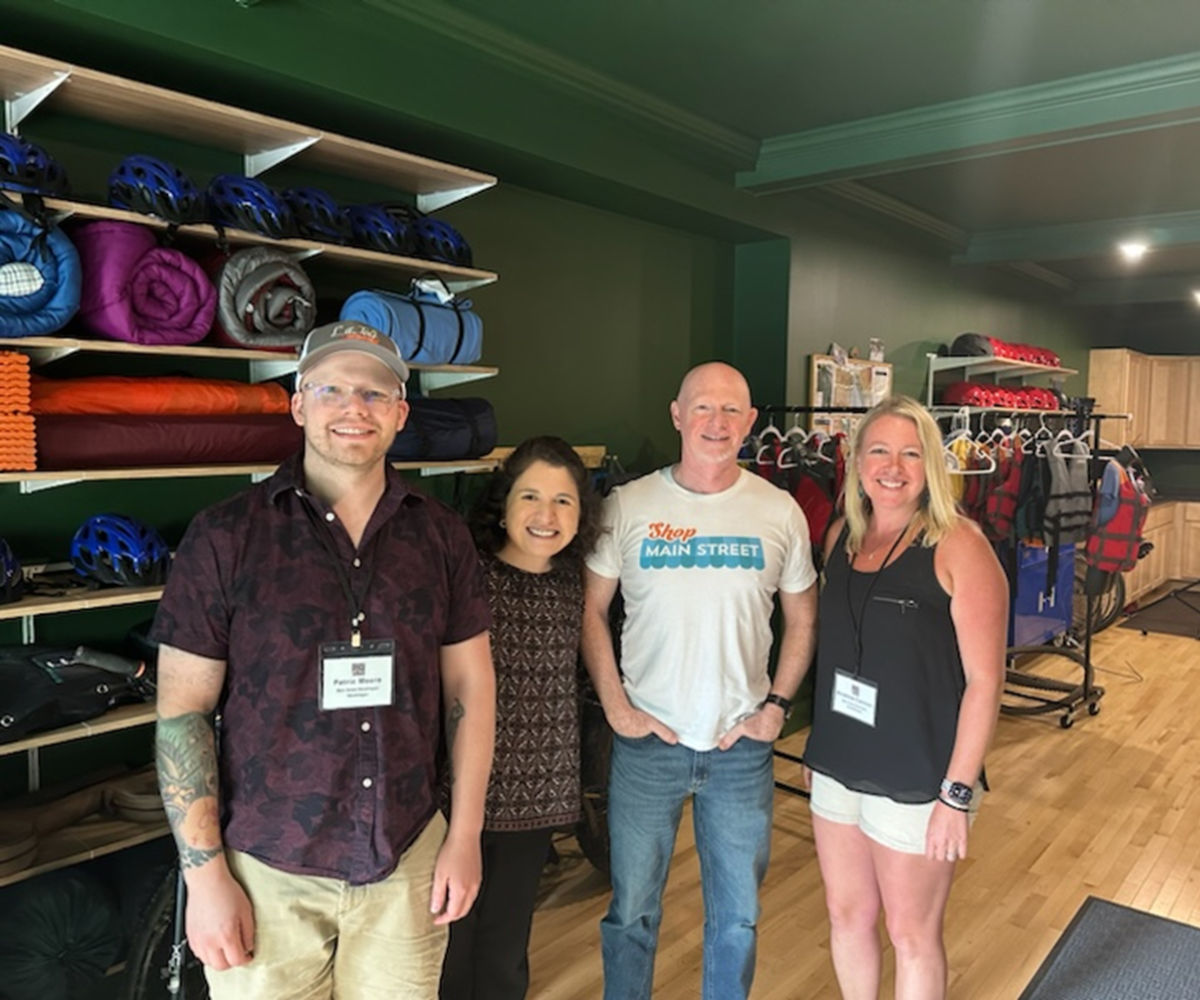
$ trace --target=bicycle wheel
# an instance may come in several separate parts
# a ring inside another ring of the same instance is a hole
[[[178,993],[172,994],[170,987],[170,963],[174,939],[174,926],[177,878],[177,869],[172,867],[155,890],[144,910],[131,945],[125,973],[125,985],[121,1000],[174,1000]],[[185,947],[182,974],[183,997],[187,1000],[208,1000],[209,992],[202,965]]]
[[[1101,606],[1098,618],[1096,631],[1103,630],[1114,624],[1121,615],[1125,606],[1125,581],[1123,573],[1116,573],[1110,587],[1100,602]]]
[[[1091,621],[1086,624],[1088,596],[1088,568],[1084,561],[1076,561],[1073,596],[1072,631],[1079,639],[1088,633],[1095,634],[1112,625],[1121,614],[1125,603],[1125,585],[1123,575],[1119,573],[1108,573],[1103,586],[1092,596]]]

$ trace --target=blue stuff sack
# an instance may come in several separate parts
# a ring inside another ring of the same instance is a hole
[[[472,301],[455,297],[437,276],[414,279],[410,292],[404,294],[382,290],[361,290],[348,297],[341,308],[340,319],[351,319],[366,323],[391,337],[397,344],[405,361],[429,365],[455,364],[464,365],[478,361],[482,352],[482,320],[472,310]]]

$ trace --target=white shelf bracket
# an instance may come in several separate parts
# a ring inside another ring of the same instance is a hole
[[[494,377],[495,372],[453,372],[419,371],[420,384],[423,392],[428,392],[456,385]]]
[[[270,168],[298,154],[313,145],[319,140],[320,136],[310,136],[293,143],[266,150],[244,154],[244,172],[247,176],[256,177]]]
[[[429,213],[488,189],[494,185],[490,183],[480,183],[459,188],[419,194],[416,197],[417,206],[422,212]]]
[[[297,364],[296,358],[277,361],[255,360],[249,361],[249,374],[251,382],[257,383],[275,379],[284,376],[294,374]]]
[[[453,293],[461,293],[479,287],[494,283],[496,279],[491,277],[485,278],[456,278],[448,276],[444,280]]]
[[[62,345],[50,346],[32,346],[28,347],[22,346],[20,350],[29,357],[33,366],[41,366],[60,359],[78,353],[79,349],[77,344],[67,343]]]
[[[81,477],[56,480],[22,480],[19,484],[19,494],[31,494],[77,483],[84,481]]]
[[[55,71],[54,76],[28,93],[12,98],[6,98],[4,102],[5,118],[5,131],[16,134],[21,122],[56,89],[69,78],[69,72]]]
[[[421,476],[424,477],[460,473],[477,473],[490,471],[495,466],[489,465],[471,464],[473,465],[426,467],[419,470]]]

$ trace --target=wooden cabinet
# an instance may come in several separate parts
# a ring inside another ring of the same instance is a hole
[[[1185,436],[1188,422],[1190,366],[1187,359],[1173,356],[1149,357],[1149,395],[1146,417],[1146,434],[1143,445],[1150,448],[1177,448],[1185,446]]]
[[[1192,448],[1200,448],[1200,357],[1189,359],[1187,363],[1188,376],[1187,381],[1187,387],[1188,411],[1186,416],[1184,437],[1185,447]]]
[[[1182,508],[1179,543],[1180,564],[1177,576],[1185,580],[1200,579],[1200,503],[1187,503],[1178,505]]]
[[[1176,515],[1179,504],[1172,502],[1154,504],[1148,514],[1143,532],[1143,540],[1153,544],[1153,550],[1126,575],[1126,601],[1133,601],[1145,596],[1165,582],[1178,574],[1178,560],[1176,525]]]
[[[1173,355],[1151,356],[1123,348],[1091,350],[1089,357],[1088,395],[1096,398],[1096,411],[1108,414],[1129,414],[1128,421],[1113,421],[1105,429],[1105,438],[1116,445],[1130,444],[1138,447],[1179,449],[1200,448],[1200,357]]]
[[[1112,415],[1127,414],[1128,420],[1113,420],[1107,423],[1104,429],[1105,438],[1118,446],[1126,444],[1145,445],[1147,425],[1149,421],[1150,367],[1147,356],[1122,348],[1092,350],[1089,354],[1088,395],[1096,400],[1095,408],[1097,412]]]

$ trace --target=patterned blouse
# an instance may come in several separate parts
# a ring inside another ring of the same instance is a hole
[[[487,795],[484,829],[495,831],[523,831],[571,826],[581,818],[580,747],[577,667],[583,608],[582,579],[578,568],[555,569],[540,575],[515,568],[489,553],[484,559],[493,623],[491,639],[497,682],[497,724],[494,762]]]

